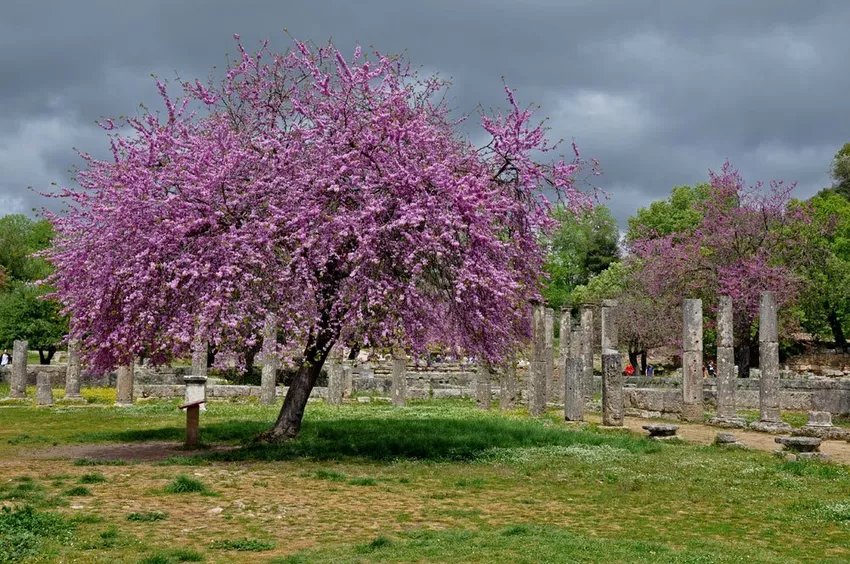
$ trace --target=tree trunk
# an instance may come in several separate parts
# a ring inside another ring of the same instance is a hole
[[[290,384],[277,420],[272,428],[261,436],[261,439],[271,442],[279,442],[297,437],[300,432],[305,407],[333,343],[316,343],[308,346],[306,350],[301,364]]]
[[[638,351],[634,351],[630,346],[629,348],[628,355],[629,359],[629,363],[630,363],[632,367],[637,368],[638,364]]]
[[[245,351],[245,370],[243,374],[242,381],[249,381],[253,375],[254,371],[254,366],[255,358],[261,347],[262,346],[258,344]]]
[[[51,361],[54,356],[56,351],[55,347],[49,347],[45,349],[40,348],[38,349],[39,355],[39,361],[41,365],[49,365]]]
[[[351,349],[347,359],[350,361],[352,361],[356,360],[357,356],[358,356],[361,349],[359,344],[356,344],[351,347]]]
[[[832,331],[836,347],[843,349],[847,348],[847,343],[845,335],[839,319],[835,311],[830,311],[827,317],[827,321]]]
[[[207,368],[211,368],[214,365],[216,356],[218,351],[214,345],[209,344],[207,350],[206,358]]]
[[[641,375],[646,375],[647,365],[647,352],[645,349],[640,352],[640,364],[641,362],[640,371]]]
[[[740,343],[735,349],[735,360],[738,366],[738,378],[750,378],[750,346],[749,339],[744,340],[746,341]]]

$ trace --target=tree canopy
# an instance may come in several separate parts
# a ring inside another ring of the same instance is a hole
[[[552,307],[557,309],[571,302],[571,293],[576,286],[587,284],[592,277],[604,271],[612,264],[619,260],[619,250],[618,246],[619,232],[616,222],[607,207],[599,206],[583,211],[577,215],[560,204],[553,209],[553,216],[558,224],[548,243],[549,252],[543,269],[549,277],[543,291],[544,300]]]
[[[54,235],[52,225],[46,220],[33,220],[23,215],[15,214],[0,217],[0,346],[7,349],[15,339],[28,340],[30,348],[38,350],[42,363],[49,363],[67,331],[67,319],[59,312],[59,304],[54,300],[43,298],[51,289],[46,286],[36,285],[35,282],[49,275],[51,271],[50,265],[42,257],[33,255],[50,247]]]
[[[799,234],[808,230],[812,222],[808,206],[792,205],[791,193],[795,185],[772,181],[767,189],[760,183],[748,187],[738,172],[727,161],[719,172],[711,172],[705,198],[693,207],[699,222],[692,228],[660,236],[647,232],[631,241],[631,250],[643,263],[642,277],[651,296],[679,304],[684,297],[702,298],[709,312],[716,308],[718,295],[730,295],[734,305],[736,337],[741,346],[738,361],[743,374],[747,374],[753,325],[757,317],[760,292],[767,290],[775,292],[780,305],[793,303],[805,285],[797,270],[804,264],[815,259],[811,242]]]
[[[60,195],[72,205],[68,214],[51,216],[60,236],[52,254],[58,298],[75,320],[73,334],[86,337],[81,353],[92,368],[103,371],[145,352],[156,363],[187,353],[196,334],[215,344],[218,351],[235,350],[235,342],[256,340],[268,313],[276,315],[281,356],[296,348],[301,353],[287,357],[299,366],[270,439],[297,435],[306,400],[330,348],[336,343],[405,347],[418,352],[435,341],[496,362],[529,335],[527,301],[540,297],[540,271],[545,257],[539,242],[554,225],[544,187],[575,211],[593,203],[573,181],[581,165],[578,154],[544,163],[534,158],[555,151],[542,123],[533,123],[533,110],[521,107],[506,87],[509,112],[480,116],[487,142],[483,147],[472,147],[447,106],[448,84],[435,77],[419,78],[404,58],[375,53],[367,57],[358,46],[349,60],[331,44],[319,47],[296,41],[293,49],[278,55],[264,47],[254,55],[241,48],[220,85],[185,84],[182,99],[171,98],[164,83],[158,83],[167,113],[149,112],[120,124],[105,119],[108,131],[123,125],[130,133],[112,132],[112,159],[106,162],[84,154],[85,168],[77,175],[81,189],[66,188]],[[205,118],[190,112],[191,106],[203,107]]]

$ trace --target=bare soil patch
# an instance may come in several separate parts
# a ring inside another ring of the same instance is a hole
[[[204,449],[187,449],[181,442],[160,442],[128,443],[89,445],[66,445],[30,451],[25,451],[22,455],[27,458],[44,459],[60,459],[64,458],[77,459],[86,459],[103,461],[112,460],[121,460],[145,462],[153,462],[165,460],[170,457],[229,450],[237,447],[225,446],[216,446]]]

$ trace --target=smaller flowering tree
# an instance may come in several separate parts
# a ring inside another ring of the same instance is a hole
[[[113,158],[106,162],[82,155],[87,167],[78,174],[81,189],[66,189],[60,194],[72,204],[67,214],[51,216],[60,238],[52,254],[56,295],[74,319],[73,336],[85,337],[84,358],[95,370],[107,370],[144,352],[157,364],[185,354],[198,334],[222,352],[255,342],[266,318],[276,318],[280,355],[295,348],[301,353],[289,359],[297,369],[277,421],[266,437],[273,440],[297,436],[307,400],[330,349],[337,343],[370,346],[400,346],[423,353],[429,343],[441,343],[496,363],[529,335],[527,302],[539,296],[543,253],[539,242],[553,227],[545,188],[574,212],[593,203],[575,184],[580,158],[543,163],[535,158],[554,151],[543,124],[532,124],[533,111],[520,107],[507,87],[508,113],[480,116],[489,144],[477,149],[462,135],[446,104],[447,84],[435,78],[419,79],[404,59],[375,52],[372,60],[357,48],[349,61],[331,44],[318,48],[296,41],[293,49],[278,55],[265,47],[252,55],[239,46],[240,58],[229,66],[220,87],[186,84],[183,101],[170,98],[164,84],[159,85],[168,115],[148,114],[126,121],[130,136],[112,136]],[[205,110],[201,119],[187,110],[197,104]]]
[[[750,350],[753,339],[753,325],[757,318],[760,292],[769,290],[775,292],[779,304],[784,307],[794,302],[802,287],[802,280],[794,271],[803,263],[812,260],[808,241],[799,235],[812,223],[807,206],[792,205],[791,194],[795,184],[772,181],[767,189],[760,183],[748,187],[738,172],[727,161],[719,172],[711,172],[707,195],[696,207],[702,216],[697,225],[686,232],[661,236],[645,233],[631,242],[631,250],[643,263],[643,277],[649,294],[657,298],[664,298],[679,306],[684,297],[701,297],[709,310],[716,309],[718,295],[728,295],[733,299],[738,362],[742,376],[748,375]]]

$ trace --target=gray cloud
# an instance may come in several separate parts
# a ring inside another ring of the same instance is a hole
[[[93,123],[100,117],[134,114],[140,102],[155,106],[157,95],[149,74],[204,79],[235,50],[231,34],[238,32],[249,47],[268,37],[279,51],[290,45],[284,27],[296,37],[322,43],[330,37],[345,51],[359,43],[388,52],[406,51],[415,63],[453,78],[455,105],[460,111],[503,106],[502,75],[523,101],[542,104],[541,115],[550,116],[553,136],[576,140],[585,155],[600,159],[606,174],[597,183],[610,194],[608,203],[621,223],[639,207],[666,195],[673,185],[700,182],[728,156],[750,181],[778,178],[799,182],[798,196],[809,196],[829,182],[827,171],[832,154],[850,137],[850,114],[847,110],[850,74],[843,70],[850,55],[850,4],[840,0],[811,2],[769,0],[696,2],[611,0],[555,1],[307,2],[214,2],[198,0],[137,2],[45,0],[4,6],[0,29],[0,213],[24,212],[47,203],[27,186],[46,191],[52,182],[69,183],[68,167],[79,162],[72,148],[105,155],[108,139]]]

